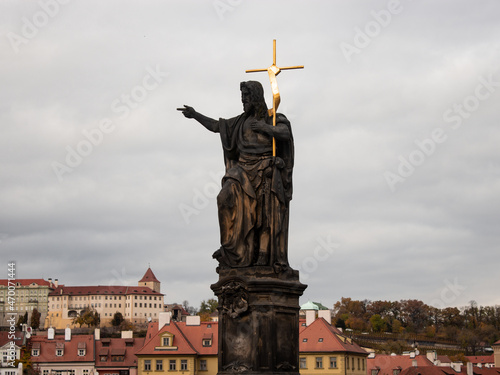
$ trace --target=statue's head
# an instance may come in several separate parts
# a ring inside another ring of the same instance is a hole
[[[267,107],[264,98],[264,91],[262,86],[260,82],[254,81],[247,81],[245,82],[241,82],[240,87],[242,99],[243,106],[245,113],[250,114],[255,114],[259,118],[265,118],[267,115]]]

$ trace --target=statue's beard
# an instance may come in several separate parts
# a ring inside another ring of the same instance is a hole
[[[243,108],[246,115],[254,115],[258,118],[265,118],[267,114],[267,108],[265,104],[260,102],[249,102],[247,103],[243,103]]]

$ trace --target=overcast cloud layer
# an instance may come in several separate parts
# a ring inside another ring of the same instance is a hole
[[[191,1],[70,1],[42,0],[34,2],[4,1],[0,4],[0,96],[0,247],[5,279],[9,260],[17,261],[17,278],[56,278],[65,285],[136,284],[149,265],[161,282],[167,303],[187,301],[194,306],[213,295],[208,285],[218,280],[211,254],[220,246],[215,198],[224,166],[219,138],[175,110],[184,103],[211,117],[232,117],[242,112],[238,82],[253,79],[263,83],[270,106],[269,82],[266,73],[245,74],[245,69],[266,68],[272,63],[272,39],[277,39],[277,65],[305,65],[305,70],[283,71],[278,78],[282,101],[280,109],[292,122],[296,148],[289,256],[291,265],[301,271],[301,280],[309,286],[300,302],[315,300],[331,307],[341,296],[372,300],[420,299],[436,307],[462,306],[475,299],[481,305],[500,305],[498,267],[500,260],[500,139],[498,110],[500,101],[500,3],[496,1],[259,1],[239,0]]]

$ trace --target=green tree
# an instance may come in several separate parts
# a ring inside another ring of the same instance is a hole
[[[376,315],[372,315],[370,319],[370,323],[371,327],[374,332],[382,332],[386,331],[387,327],[387,324],[383,318],[378,314],[374,314]]]
[[[115,312],[111,321],[112,326],[117,327],[121,325],[121,324],[124,320],[124,318],[121,312]]]
[[[212,298],[205,301],[205,300],[202,301],[200,306],[199,313],[200,314],[206,313],[210,314],[216,311],[218,306],[218,302],[216,299]]]

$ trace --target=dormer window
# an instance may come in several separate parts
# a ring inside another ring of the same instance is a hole
[[[207,333],[203,335],[202,340],[202,346],[205,347],[210,347],[212,346],[212,342],[213,334],[211,333]]]
[[[169,332],[165,332],[161,335],[159,345],[154,349],[159,350],[177,350],[177,348],[174,344],[174,335]]]
[[[77,350],[78,348],[78,356],[85,356],[86,354],[86,343],[84,342],[79,342],[78,345]]]
[[[85,356],[85,349],[78,349],[78,356]]]
[[[162,340],[162,346],[171,346],[171,337],[163,337]]]
[[[40,350],[38,349],[32,349],[32,356],[36,357],[40,355]]]
[[[60,357],[63,356],[64,352],[64,343],[62,342],[57,342],[56,345],[56,356]]]

